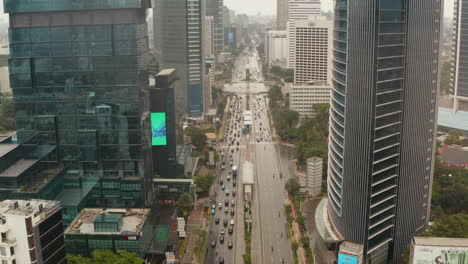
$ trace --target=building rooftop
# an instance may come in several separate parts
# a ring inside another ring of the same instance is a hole
[[[33,165],[39,161],[38,159],[20,159],[15,163],[11,166],[2,172],[0,173],[0,177],[17,177],[33,166]]]
[[[136,235],[141,232],[145,222],[150,213],[150,209],[130,208],[132,209],[113,209],[91,208],[84,208],[65,231],[66,234],[119,234]],[[107,227],[114,225],[114,228],[100,228],[99,224],[103,224]]]
[[[442,151],[440,155],[442,162],[446,163],[447,165],[458,166],[465,166],[465,164],[468,164],[468,149],[464,148],[451,146],[446,146],[448,147],[443,147]]]
[[[20,146],[17,144],[0,144],[0,158],[2,157],[9,152],[18,147]]]
[[[60,202],[56,201],[44,200],[35,199],[31,200],[5,200],[0,203],[0,214],[7,215],[15,215],[28,216],[34,214],[35,217],[44,212],[47,215],[55,209],[60,207]]]
[[[468,247],[468,238],[452,238],[432,237],[414,237],[413,239],[413,243],[414,245],[425,246],[437,246],[456,247]]]
[[[465,131],[468,131],[468,112],[466,111],[459,111],[461,110],[456,111],[452,109],[447,108],[439,107],[438,118],[438,125],[441,126],[449,128],[457,129]]]

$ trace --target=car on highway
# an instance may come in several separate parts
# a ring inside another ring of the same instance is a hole
[[[225,186],[226,185],[222,184],[221,188],[224,192],[225,188]]]
[[[211,215],[215,215],[215,209],[211,209]]]
[[[220,209],[222,208],[222,204],[220,202],[218,205],[219,210]]]
[[[231,209],[231,216],[234,216],[235,212],[235,210],[233,209]]]
[[[226,208],[229,204],[229,200],[227,199],[226,198],[225,203],[224,201]]]
[[[221,256],[219,258],[219,264],[224,264],[224,258],[225,257]]]
[[[211,243],[211,247],[216,247],[217,241],[216,243],[216,239],[213,239]]]
[[[229,190],[226,190],[225,192],[226,196],[229,196]]]
[[[220,243],[224,243],[224,235],[220,235],[220,238],[219,236]]]
[[[236,191],[235,188],[232,192],[233,197],[237,196],[236,195]]]
[[[231,234],[233,233],[233,226],[229,226],[228,229],[228,233]]]
[[[231,201],[231,206],[235,206],[235,200],[233,198]]]
[[[214,203],[213,202],[211,209],[215,209],[216,208],[216,204]]]
[[[223,226],[226,227],[228,226],[228,221],[226,218],[223,222]]]
[[[229,211],[227,207],[224,209],[225,214],[227,214]]]
[[[232,180],[234,181],[232,183],[235,188],[236,185],[236,180]]]
[[[229,174],[227,177],[227,181],[230,181],[231,177]]]
[[[221,219],[217,218],[215,220],[215,224],[219,224],[220,220]]]
[[[232,242],[228,242],[228,249],[232,249],[233,247],[233,243]]]

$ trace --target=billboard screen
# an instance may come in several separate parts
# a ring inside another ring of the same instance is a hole
[[[338,264],[358,264],[358,258],[354,256],[351,256],[343,254],[338,254]]]
[[[234,41],[234,33],[233,32],[229,32],[228,35],[228,43],[233,43]]]
[[[167,145],[166,124],[166,113],[162,112],[157,112],[159,113],[151,113],[151,126],[152,142],[152,146],[163,146]]]
[[[432,263],[449,264],[468,263],[468,247],[458,247],[426,246],[422,246],[416,245],[412,250],[411,255],[412,255],[411,259],[414,260],[410,263],[417,264],[428,264]]]

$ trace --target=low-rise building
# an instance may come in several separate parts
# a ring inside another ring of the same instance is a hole
[[[452,238],[430,237],[414,237],[412,240],[409,264],[430,263],[466,263],[468,252],[468,238]]]
[[[149,221],[150,209],[142,209],[138,208],[124,209],[85,208],[80,213],[68,227],[65,232],[65,237],[67,249],[67,253],[89,256],[93,250],[97,249],[102,250],[110,250],[115,251],[119,249],[131,252],[137,252],[141,256],[151,250],[152,236],[152,229]]]
[[[291,85],[289,92],[290,97],[290,109],[298,112],[300,117],[300,118],[311,117],[315,116],[314,104],[329,103],[331,98],[330,94],[331,90],[331,86],[322,82],[317,82],[312,85],[299,85],[295,84]]]
[[[323,163],[323,159],[318,157],[312,157],[308,159],[307,160],[307,188],[308,194],[314,197],[320,196],[322,192],[322,175]]]
[[[0,203],[0,263],[5,264],[67,264],[63,231],[63,226],[60,203],[58,201],[38,200],[6,200]]]

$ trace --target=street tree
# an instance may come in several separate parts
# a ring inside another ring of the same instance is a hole
[[[423,233],[422,236],[447,237],[464,238],[468,238],[468,214],[464,213],[459,213],[461,214],[445,215],[437,219],[434,223],[430,228],[428,232]]]
[[[210,174],[206,174],[208,175],[201,176],[197,176],[195,179],[195,184],[203,191],[208,191],[214,182],[215,178],[216,177]]]
[[[122,250],[118,250],[115,252],[108,250],[93,250],[91,258],[87,258],[80,255],[75,255],[67,254],[67,260],[69,264],[140,264],[144,263],[144,260],[138,256],[136,252],[129,252]]]
[[[191,194],[187,193],[183,193],[179,198],[178,202],[178,206],[183,209],[186,210],[188,210],[192,208],[193,204],[193,198]]]
[[[299,192],[300,186],[300,185],[297,179],[295,178],[291,178],[286,182],[285,187],[287,191],[290,196],[294,196]]]

